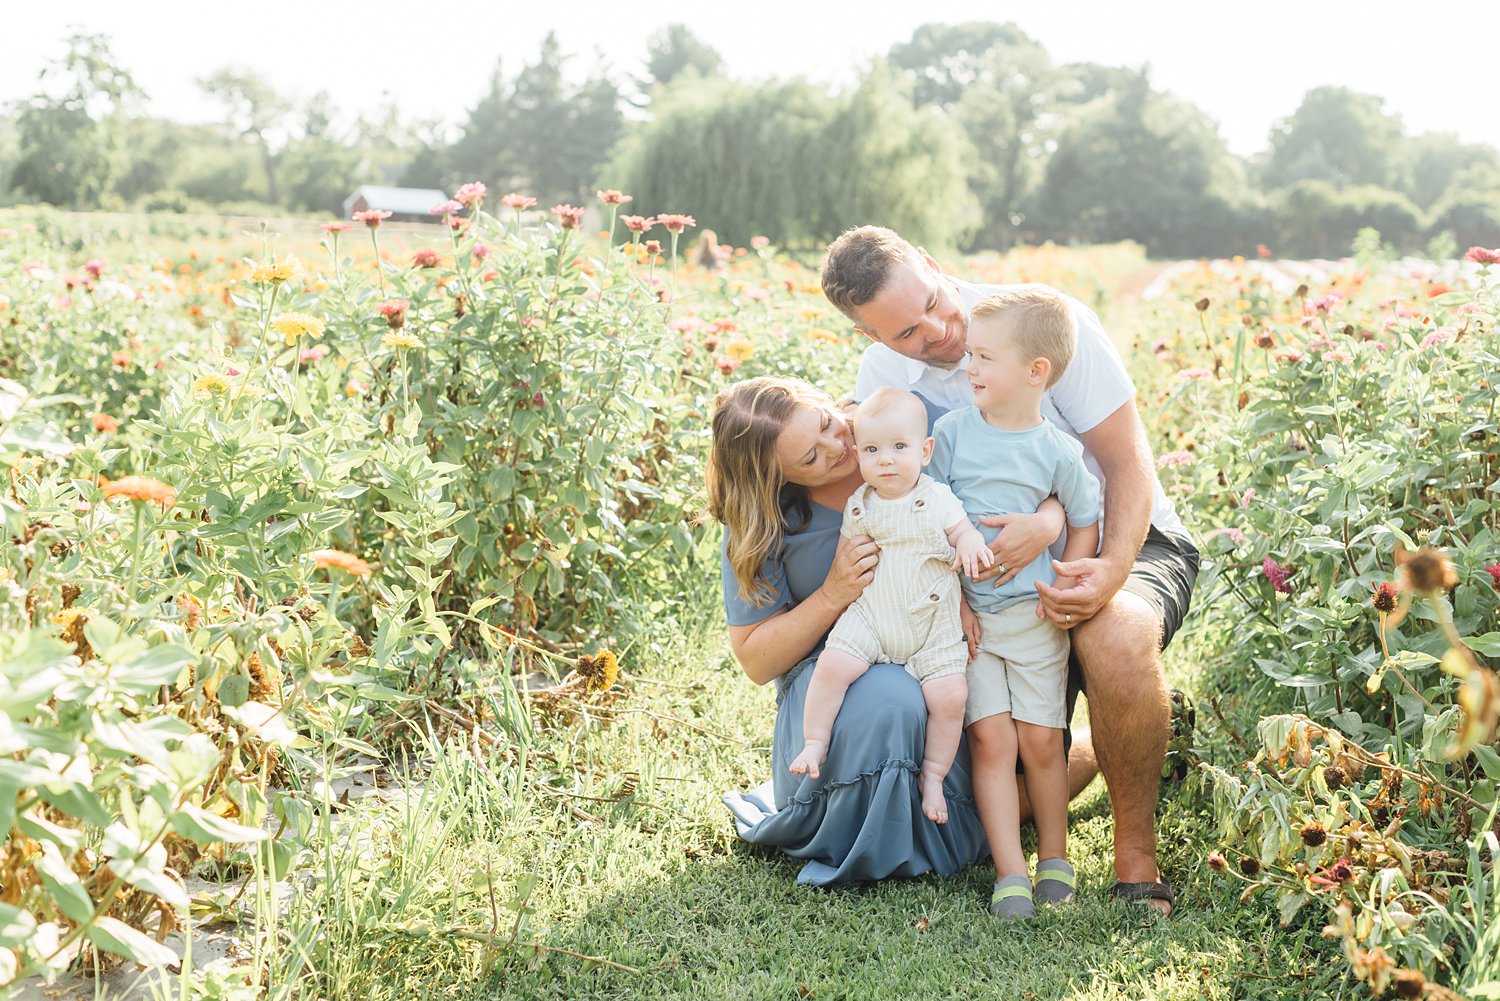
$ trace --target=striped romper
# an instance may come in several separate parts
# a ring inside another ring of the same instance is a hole
[[[847,538],[868,534],[881,549],[874,579],[838,619],[825,646],[854,655],[867,663],[898,663],[921,682],[965,672],[968,658],[960,622],[960,586],[957,574],[950,569],[955,551],[946,538],[945,526],[968,520],[961,503],[947,486],[923,474],[911,492],[894,500],[881,499],[871,485],[862,485],[847,502],[840,534]]]

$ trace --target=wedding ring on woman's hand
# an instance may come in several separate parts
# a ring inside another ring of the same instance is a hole
[[[1007,566],[1002,563],[997,566],[998,576],[1004,576],[1008,571]]]

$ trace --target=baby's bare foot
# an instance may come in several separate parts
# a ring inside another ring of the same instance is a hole
[[[801,752],[788,768],[792,774],[804,774],[813,779],[817,779],[820,773],[820,769],[826,760],[826,745],[818,741],[808,741]]]
[[[948,817],[942,777],[925,771],[919,777],[919,786],[922,797],[922,807],[924,815],[934,823],[942,824],[947,822]]]

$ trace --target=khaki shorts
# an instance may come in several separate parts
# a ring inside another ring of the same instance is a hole
[[[980,651],[968,667],[968,692],[965,727],[984,717],[1009,712],[1016,721],[1052,728],[1064,729],[1067,723],[1066,690],[1070,644],[1067,633],[1045,618],[1036,618],[1037,601],[1023,601],[994,613],[976,612],[981,628]]]

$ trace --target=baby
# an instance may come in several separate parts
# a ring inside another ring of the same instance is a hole
[[[927,411],[919,398],[903,390],[884,388],[873,393],[856,409],[852,430],[864,483],[846,503],[841,533],[845,538],[868,534],[880,548],[880,563],[873,580],[837,621],[816,664],[804,705],[804,746],[789,771],[816,778],[825,761],[830,734],[849,685],[863,675],[872,663],[902,663],[921,683],[930,718],[919,781],[923,813],[936,824],[948,821],[942,783],[951,766],[962,734],[968,653],[960,624],[960,588],[952,567],[955,562],[972,576],[994,558],[951,490],[921,472],[932,456],[933,439],[927,435]]]
[[[964,580],[962,587],[979,625],[978,653],[970,668],[967,719],[976,798],[998,873],[990,911],[1004,917],[1032,916],[1034,899],[1056,904],[1072,896],[1075,876],[1066,856],[1068,787],[1063,735],[1066,725],[1065,691],[1070,649],[1068,634],[1045,617],[1037,599],[1037,582],[1068,589],[1075,581],[1055,577],[1046,550],[1003,586]],[[1072,359],[1077,336],[1076,320],[1067,301],[1051,290],[1025,287],[978,302],[972,311],[968,331],[968,377],[975,405],[945,414],[934,426],[933,476],[949,485],[971,517],[1032,512],[1051,494],[1063,504],[1068,527],[1063,561],[1096,556],[1101,502],[1099,481],[1084,466],[1082,444],[1042,418],[1041,401]],[[1018,746],[1038,833],[1036,882],[1030,881],[1020,839],[1015,762]]]

